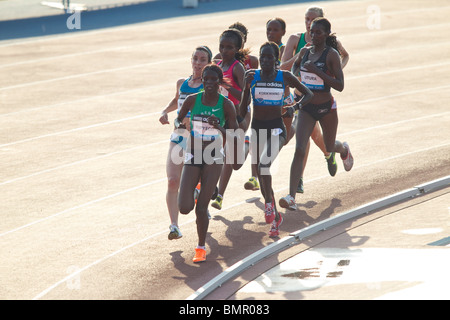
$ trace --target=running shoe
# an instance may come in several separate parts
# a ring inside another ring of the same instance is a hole
[[[197,202],[197,201],[200,191],[201,187],[201,183],[198,183],[195,189],[194,190],[194,198],[196,204]]]
[[[304,193],[303,180],[303,178],[301,177],[298,185],[297,188],[296,192],[299,193]]]
[[[265,208],[264,210],[266,223],[269,224],[273,222],[275,218],[275,207],[273,201],[274,201],[273,199],[271,203],[265,203]]]
[[[282,224],[284,219],[283,218],[281,214],[281,213],[278,212],[279,218],[277,222],[275,219],[272,223],[271,228],[269,232],[269,237],[275,237],[279,236],[279,228],[281,224]]]
[[[216,185],[215,190],[212,196],[211,195],[211,200],[215,200],[218,194],[218,188]]]
[[[287,196],[280,198],[279,203],[279,205],[283,208],[285,208],[293,211],[297,210],[297,206],[295,202],[295,200],[289,193]]]
[[[337,171],[337,163],[335,159],[335,152],[332,152],[327,159],[327,157],[324,158],[326,159],[329,173],[332,177],[334,177]]]
[[[347,150],[348,151],[347,154],[346,158],[342,158],[342,155],[341,158],[343,161],[344,167],[346,171],[350,171],[352,169],[354,161],[349,146],[347,142],[344,142],[343,145]]]
[[[221,195],[217,195],[217,196],[214,202],[212,202],[211,206],[219,210],[221,210],[222,206],[223,198]]]
[[[168,237],[169,240],[180,239],[182,236],[182,234],[178,226],[172,224],[172,225],[169,226],[170,231]]]
[[[195,255],[193,259],[194,264],[195,263],[204,262],[206,259],[206,250],[204,249],[199,248],[195,248]]]
[[[260,189],[258,181],[255,177],[251,177],[244,185],[244,188],[247,190],[254,190],[252,191],[258,190]]]

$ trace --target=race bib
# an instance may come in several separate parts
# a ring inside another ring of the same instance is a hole
[[[187,93],[180,93],[179,95],[178,104],[177,113],[179,113],[183,104],[185,100],[189,94]],[[186,116],[186,117],[190,117],[190,112],[189,110]]]
[[[262,100],[269,102],[278,102],[282,100],[284,95],[284,90],[276,88],[262,88],[256,87],[255,90],[255,99],[258,101],[264,101]]]
[[[219,88],[219,93],[228,98],[228,94],[229,94],[228,90],[221,86]]]
[[[211,125],[208,122],[208,116],[205,116],[197,115],[193,117],[192,124],[192,133],[194,137],[199,138],[206,141],[212,141],[216,139],[219,135],[219,131]]]
[[[323,90],[324,88],[324,82],[322,78],[321,78],[316,74],[301,70],[300,72],[301,76],[302,83],[307,87],[312,90]]]
[[[284,105],[291,105],[295,103],[294,97],[292,93],[291,92],[288,96],[284,97]]]

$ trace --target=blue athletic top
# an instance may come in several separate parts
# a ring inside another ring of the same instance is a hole
[[[253,80],[251,84],[251,92],[253,100],[253,105],[262,106],[283,106],[285,87],[283,76],[283,72],[280,70],[277,71],[277,74],[274,80],[268,82],[261,80],[261,70],[255,70],[255,75]]]
[[[203,91],[203,84],[202,84],[198,87],[194,88],[190,87],[188,83],[192,76],[189,77],[189,78],[184,81],[179,90],[179,94],[178,105],[177,114],[179,113],[182,105],[184,101],[189,95]],[[190,111],[189,111],[186,116],[186,117],[190,117]]]

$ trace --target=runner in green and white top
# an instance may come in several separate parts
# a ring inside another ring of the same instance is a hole
[[[177,201],[178,195],[179,184],[188,134],[182,135],[178,130],[174,129],[171,135],[169,145],[169,149],[166,162],[167,184],[166,201],[171,223],[169,229],[168,239],[170,240],[182,238],[182,234],[178,224],[178,218],[179,214]],[[212,52],[207,46],[200,46],[196,48],[191,57],[192,75],[186,78],[180,78],[176,83],[176,90],[174,96],[162,111],[159,120],[161,124],[166,125],[170,124],[168,113],[177,110],[178,114],[182,104],[188,95],[199,92],[203,90],[203,85],[201,79],[201,73],[204,67],[212,61]],[[185,117],[182,121],[189,127],[189,118]]]
[[[178,129],[186,128],[182,121],[188,112],[191,111],[191,127],[180,184],[178,203],[180,213],[187,214],[195,208],[198,238],[198,244],[195,250],[194,263],[206,261],[206,239],[209,223],[207,211],[210,199],[213,194],[222,170],[224,155],[223,151],[225,131],[223,127],[226,120],[229,129],[238,129],[236,114],[236,108],[232,102],[219,93],[219,88],[223,80],[223,73],[220,67],[210,63],[202,70],[202,80],[204,91],[187,97],[182,106],[178,116],[175,120],[175,124]],[[201,187],[196,204],[192,196],[199,180],[201,183]],[[228,139],[233,143],[233,138]]]

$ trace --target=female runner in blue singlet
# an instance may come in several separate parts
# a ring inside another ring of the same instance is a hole
[[[253,101],[252,132],[251,139],[252,149],[256,151],[257,159],[258,178],[260,182],[260,189],[264,198],[265,206],[264,210],[266,223],[271,224],[271,228],[269,232],[269,237],[275,237],[279,235],[279,227],[283,220],[281,214],[276,210],[270,168],[285,142],[286,136],[286,129],[282,117],[288,116],[293,117],[294,107],[283,108],[284,104],[284,95],[286,86],[296,89],[303,93],[302,103],[307,103],[313,96],[312,92],[305,86],[289,71],[282,71],[277,68],[277,64],[279,57],[279,49],[277,44],[273,42],[265,42],[260,49],[260,70],[246,70],[243,95],[239,109],[240,117],[245,118],[251,95]],[[284,108],[286,112],[282,113]]]

